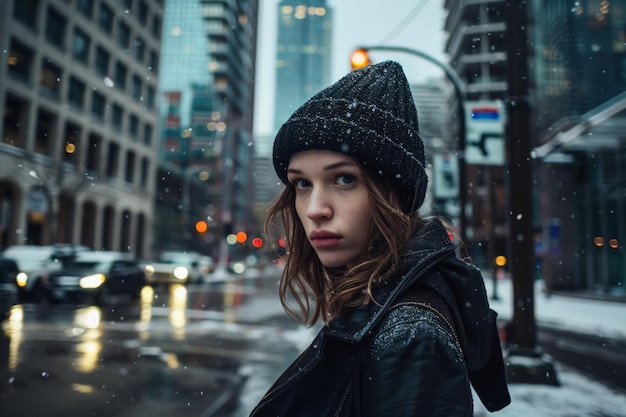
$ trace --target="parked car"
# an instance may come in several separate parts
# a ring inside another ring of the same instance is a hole
[[[19,270],[16,262],[12,259],[4,258],[0,258],[0,320],[4,318],[13,305],[17,303],[18,297],[17,277]]]
[[[46,290],[46,294],[52,301],[76,299],[88,302],[94,302],[100,304],[107,304],[120,297],[138,299],[145,284],[145,278],[144,273],[137,260],[129,253],[113,251],[91,251],[78,253],[73,261],[64,269],[50,273]]]
[[[195,252],[173,251],[168,251],[162,253],[158,260],[144,262],[144,270],[148,284],[157,284],[161,283],[165,284],[180,283],[182,284],[202,282],[206,276],[214,271],[214,262],[212,258]]]
[[[31,298],[37,300],[44,294],[44,288],[50,273],[62,269],[66,254],[61,250],[53,245],[42,246],[34,245],[13,245],[4,250],[2,256],[12,259],[16,262],[19,269],[19,273],[17,278],[18,292],[18,297],[21,299]]]

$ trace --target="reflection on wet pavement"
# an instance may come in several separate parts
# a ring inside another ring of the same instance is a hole
[[[246,415],[247,401],[260,395],[277,375],[299,352],[300,347],[289,340],[289,332],[299,327],[285,316],[276,295],[276,277],[265,282],[234,279],[211,285],[184,286],[176,285],[165,288],[144,287],[139,301],[115,303],[107,307],[50,303],[16,305],[2,324],[0,339],[0,406],[3,415],[72,416],[94,415],[149,416],[174,415],[233,416]]]

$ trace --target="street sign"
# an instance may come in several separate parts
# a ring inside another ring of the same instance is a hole
[[[486,165],[496,165],[503,166],[505,161],[504,148],[504,133],[505,125],[504,108],[502,102],[497,99],[492,101],[469,101],[465,103],[466,129],[466,135],[465,160],[467,164]]]

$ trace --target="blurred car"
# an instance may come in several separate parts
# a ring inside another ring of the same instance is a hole
[[[18,297],[21,299],[29,298],[37,300],[44,294],[44,288],[50,273],[62,269],[66,253],[53,245],[42,246],[34,245],[15,245],[9,247],[3,251],[2,256],[12,259],[17,263],[19,273],[17,277],[18,293]]]
[[[212,258],[195,252],[173,251],[168,251],[162,253],[158,260],[144,262],[144,270],[148,284],[157,284],[161,283],[165,284],[178,283],[182,284],[202,282],[206,276],[214,271],[214,262]]]
[[[17,303],[18,297],[17,277],[19,270],[16,262],[12,259],[4,258],[0,258],[0,321],[6,315],[13,305]]]
[[[145,284],[145,278],[144,273],[137,260],[129,253],[113,251],[90,251],[88,252],[79,252],[67,268],[50,273],[46,289],[47,296],[53,301],[67,300],[73,297],[89,302],[95,302],[99,304],[107,304],[119,297],[127,297],[131,299],[138,299]]]

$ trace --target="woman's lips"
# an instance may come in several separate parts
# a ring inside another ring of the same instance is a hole
[[[327,248],[332,247],[338,245],[341,239],[340,235],[334,233],[322,231],[315,231],[310,234],[310,240],[312,244],[315,248]]]

